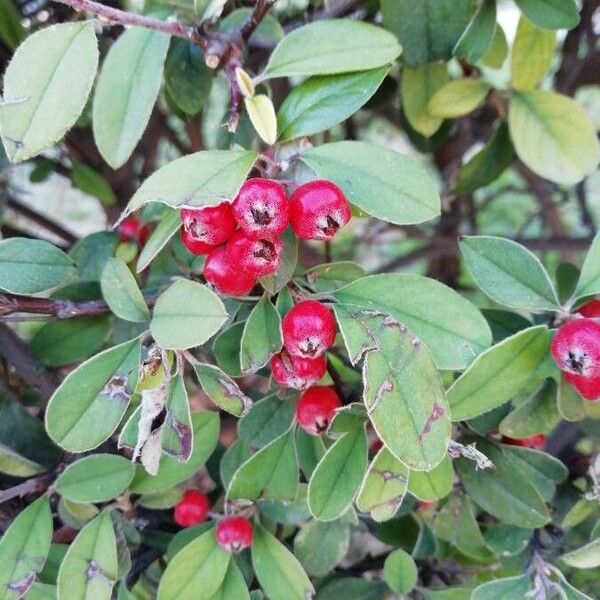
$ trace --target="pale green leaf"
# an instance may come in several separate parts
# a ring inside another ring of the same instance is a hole
[[[107,261],[103,269],[100,281],[103,297],[114,314],[122,319],[134,322],[145,322],[149,317],[149,312],[143,296],[133,275],[127,265],[121,259],[113,258]]]
[[[465,115],[471,112],[480,106],[485,98],[490,89],[489,84],[477,79],[459,79],[450,82],[439,88],[429,101],[427,105],[427,110],[432,116],[440,118],[453,118]]]
[[[254,307],[245,324],[241,340],[240,364],[243,372],[255,372],[266,365],[274,354],[280,351],[283,343],[281,329],[281,319],[277,310],[266,293]]]
[[[511,67],[511,76],[513,88],[520,90],[532,89],[536,87],[546,73],[550,65],[554,52],[556,36],[555,32],[540,28],[535,25],[525,17],[521,17],[512,50]]]

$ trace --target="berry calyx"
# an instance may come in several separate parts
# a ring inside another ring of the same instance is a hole
[[[219,246],[211,251],[206,260],[203,273],[206,281],[214,287],[216,291],[222,294],[234,296],[242,296],[248,294],[252,289],[256,282],[256,277],[251,273],[240,270],[238,266],[231,261],[224,246]]]
[[[546,436],[542,434],[539,434],[525,438],[519,439],[511,438],[506,436],[502,436],[501,442],[505,444],[518,446],[528,448],[539,449],[543,449],[546,443]]]
[[[351,217],[350,206],[342,190],[330,181],[324,180],[317,180],[305,184],[297,188],[293,193],[290,199],[290,221],[293,228],[298,237],[308,240],[331,240],[344,225],[348,223]]]
[[[585,377],[600,377],[600,323],[588,318],[575,318],[561,325],[551,343],[551,351],[555,361],[560,369],[565,372]]]
[[[335,343],[336,327],[335,319],[330,309],[316,300],[305,300],[295,305],[284,317],[282,323],[284,346],[291,355],[306,358],[315,358],[321,355]]]
[[[274,273],[279,266],[283,249],[283,245],[280,239],[256,238],[252,238],[247,236],[244,231],[238,230],[228,242],[226,247],[229,258],[233,264],[237,265],[238,269],[250,272],[256,277],[261,277]]]
[[[180,216],[183,224],[183,228],[191,238],[209,245],[219,245],[227,241],[236,229],[236,223],[232,213],[231,204],[227,202],[223,202],[217,206],[200,208],[183,208],[180,212]]]
[[[250,237],[261,238],[274,238],[285,230],[289,222],[289,203],[285,189],[281,184],[273,180],[258,178],[253,178],[246,181],[240,190],[233,204],[233,215],[243,231]]]
[[[180,233],[182,243],[192,254],[196,255],[200,255],[209,254],[216,246],[206,243],[194,237],[189,231],[182,227]]]
[[[590,318],[600,317],[600,299],[594,299],[582,305],[577,311],[580,314],[585,317]]]
[[[232,552],[238,553],[252,545],[253,537],[253,526],[246,518],[239,516],[235,516],[222,519],[217,525],[215,534],[217,542],[222,549]]]
[[[119,226],[119,240],[122,242],[133,242],[139,244],[140,246],[144,246],[148,239],[151,232],[150,227],[146,224],[142,224],[138,218],[134,217],[128,217],[123,220]]]
[[[273,356],[271,360],[271,367],[273,379],[283,387],[298,389],[304,389],[312,385],[321,379],[324,375],[326,371],[326,360],[324,355],[319,357],[310,359],[292,356],[284,349],[279,353]]]
[[[567,382],[574,386],[583,398],[590,401],[598,400],[600,397],[600,377],[585,377],[566,372],[565,371],[564,376]]]
[[[182,527],[188,527],[200,524],[206,520],[210,506],[208,498],[198,490],[190,489],[185,492],[182,498],[175,507],[174,512],[174,519],[176,523]]]
[[[319,435],[326,431],[337,408],[342,406],[339,396],[332,388],[323,386],[316,386],[308,389],[301,396],[296,408],[296,419],[299,425],[308,433],[312,435]]]

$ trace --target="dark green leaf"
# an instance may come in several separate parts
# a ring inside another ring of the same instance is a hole
[[[247,413],[238,423],[238,437],[255,448],[261,448],[289,430],[294,419],[296,402],[289,399],[282,399],[274,394],[262,399],[252,405]]]
[[[313,520],[301,527],[294,540],[294,553],[309,576],[323,576],[335,568],[345,558],[350,542],[350,524],[339,519],[334,521],[322,522]]]
[[[266,365],[274,354],[280,351],[283,343],[281,329],[281,319],[278,312],[266,293],[255,306],[246,321],[241,340],[240,360],[242,371],[253,373]]]
[[[580,20],[578,8],[574,0],[516,0],[517,4],[525,16],[538,26],[547,29],[571,29],[577,26]]]

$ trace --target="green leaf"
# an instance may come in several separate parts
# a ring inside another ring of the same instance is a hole
[[[43,28],[27,38],[15,53],[4,75],[3,102],[0,106],[0,131],[7,155],[11,162],[19,162],[32,157],[59,141],[74,124],[83,110],[92,86],[98,63],[98,52],[93,23],[86,21],[60,24]]]
[[[256,525],[254,535],[254,539],[251,549],[252,561],[257,579],[270,600],[304,600],[314,594],[314,588],[298,561],[289,550],[265,529],[260,525]]]
[[[103,346],[111,332],[111,322],[109,316],[88,317],[50,321],[39,329],[31,340],[30,347],[36,358],[46,365],[55,367],[78,362],[88,357]]]
[[[267,14],[265,18],[263,19],[250,37],[250,41],[259,45],[270,46],[274,45],[284,37],[285,33],[282,27],[273,14]],[[239,8],[231,12],[225,17],[219,20],[217,24],[219,31],[227,32],[231,32],[244,24],[252,12],[252,8]]]
[[[97,600],[110,600],[113,586],[117,579],[118,568],[117,547],[115,534],[109,512],[103,512],[81,530],[70,546],[62,562],[58,576],[58,596],[72,600],[86,600],[90,598]]]
[[[389,596],[389,588],[384,582],[367,580],[356,577],[345,577],[332,580],[320,587],[315,600],[338,600],[342,598],[350,598],[353,600],[383,600]]]
[[[117,169],[127,162],[145,130],[158,95],[162,78],[163,67],[169,45],[170,35],[139,27],[132,27],[121,34],[118,39],[111,47],[105,59],[99,75],[93,102],[93,129],[95,142],[102,156],[111,167]]]
[[[408,480],[408,490],[412,495],[421,500],[428,501],[434,501],[445,497],[451,492],[454,476],[454,472],[450,458],[446,455],[440,463],[430,471],[411,471]]]
[[[489,50],[485,57],[481,60],[482,64],[493,69],[500,69],[503,65],[508,55],[508,45],[504,31],[501,25],[497,23],[493,39]]]
[[[26,600],[56,600],[57,596],[56,586],[46,584],[38,583],[34,583],[29,590],[26,596]]]
[[[297,428],[296,439],[299,465],[306,479],[310,479],[314,470],[326,452],[325,446],[320,436],[314,436],[309,434],[300,428]]]
[[[472,588],[456,587],[449,587],[444,589],[436,590],[423,589],[424,600],[471,600]]]
[[[600,293],[600,233],[597,233],[585,258],[573,296],[573,301],[575,302],[585,297]]]
[[[491,46],[496,27],[496,0],[483,0],[468,26],[463,33],[454,50],[455,55],[465,59],[469,63],[474,64],[484,58]]]
[[[0,38],[10,50],[15,50],[26,36],[26,32],[21,22],[21,18],[20,14],[12,0],[0,0]]]
[[[160,580],[157,596],[158,600],[171,600],[175,598],[182,600],[209,600],[220,588],[226,575],[231,559],[231,553],[224,550],[217,544],[214,530],[211,528],[188,544],[173,557]]]
[[[31,295],[51,290],[75,277],[75,268],[72,260],[62,251],[46,241],[21,238],[10,238],[0,242],[0,288],[7,292],[26,295]]]
[[[3,600],[16,600],[24,595],[33,583],[37,573],[41,571],[45,563],[50,549],[53,526],[48,496],[42,496],[27,507],[16,517],[5,532],[0,540],[0,582]]]
[[[250,97],[244,98],[244,104],[248,116],[251,123],[259,137],[268,145],[274,145],[277,139],[277,119],[273,103],[267,95],[261,94],[257,94]]]
[[[559,305],[556,293],[548,274],[537,257],[521,245],[508,239],[489,236],[473,236],[464,238],[460,243],[461,252],[478,286],[495,301],[506,306],[534,311],[555,310]]]
[[[389,149],[358,141],[342,141],[314,147],[301,154],[300,158],[321,178],[329,179],[341,187],[350,202],[370,215],[395,224],[419,223],[433,219],[440,214],[440,202],[436,185],[422,166],[413,159]]]
[[[234,560],[230,560],[228,568],[226,572],[225,577],[219,589],[209,600],[228,600],[232,599],[241,600],[250,600],[250,595],[242,572]],[[199,596],[193,595],[194,600]]]
[[[273,355],[281,350],[283,343],[281,329],[281,319],[277,310],[270,300],[269,296],[265,294],[254,307],[245,324],[241,340],[240,364],[243,373],[254,373],[267,364]]]
[[[372,424],[379,437],[394,456],[412,470],[432,470],[445,456],[451,428],[448,408],[443,387],[431,355],[424,343],[407,331],[405,327],[389,315],[353,306],[336,305],[334,309],[349,354],[354,362],[366,352],[363,370],[364,384],[364,401]]]
[[[136,465],[136,473],[133,481],[129,488],[132,493],[152,493],[163,491],[192,477],[202,466],[210,456],[217,445],[219,432],[219,415],[211,411],[201,411],[192,414],[192,421],[194,437],[192,454],[188,462],[184,463],[165,455],[162,456],[158,475],[154,476],[149,475],[141,465]]]
[[[570,566],[579,569],[588,569],[595,568],[600,566],[600,538],[596,538],[596,539],[585,545],[577,549],[563,555],[562,555],[561,560]]]
[[[205,363],[201,363],[194,366],[195,371],[199,381],[204,391],[218,407],[235,416],[238,417],[246,413],[252,404],[251,400],[247,397],[233,380],[217,367]]]
[[[427,106],[427,110],[432,116],[440,118],[453,118],[465,115],[473,111],[481,105],[490,89],[489,85],[483,81],[478,79],[459,79],[450,82],[441,87],[432,97]]]
[[[591,402],[581,397],[575,388],[573,387],[561,376],[558,391],[557,400],[558,410],[563,419],[567,421],[574,422],[582,421],[587,418],[596,419],[600,418],[600,402]]]
[[[508,598],[526,598],[531,588],[531,581],[529,575],[522,575],[513,577],[489,581],[480,585],[473,590],[471,600],[504,600]]]
[[[596,169],[600,156],[600,151],[594,126],[588,116],[574,100],[550,91],[528,90],[513,93],[510,101],[508,121],[512,140],[519,158],[532,170],[540,176],[560,184],[572,185],[580,181]]]
[[[298,239],[290,227],[284,231],[280,238],[284,246],[280,264],[275,274],[260,278],[260,282],[263,288],[270,294],[275,294],[285,287],[292,277],[298,261]]]
[[[375,93],[388,73],[390,68],[385,67],[377,69],[355,73],[312,77],[293,89],[283,102],[277,114],[279,138],[286,141],[324,131],[345,120],[359,110]]]
[[[439,368],[456,370],[463,369],[472,362],[473,358],[490,346],[492,339],[488,324],[477,308],[453,290],[437,281],[413,274],[383,274],[362,278],[335,292],[334,297],[341,303],[368,308],[386,313],[405,325],[423,340],[430,350]],[[356,357],[351,356],[352,361],[356,361]]]
[[[513,149],[508,128],[505,122],[501,122],[496,129],[484,147],[476,154],[460,169],[454,189],[455,194],[467,193],[486,186],[494,181],[510,166],[513,156]]]
[[[515,0],[520,9],[527,18],[540,27],[547,29],[571,29],[577,26],[580,20],[578,8],[574,0]]]
[[[477,439],[477,448],[482,452],[492,461],[496,468],[494,472],[487,470],[477,470],[474,463],[464,458],[460,458],[455,461],[455,466],[461,481],[470,499],[482,507],[485,511],[506,523],[527,528],[540,528],[550,520],[548,509],[543,499],[524,474],[514,466],[511,456],[505,452],[497,445]]]
[[[148,267],[153,260],[165,246],[181,226],[179,211],[169,209],[157,226],[152,232],[148,240],[139,255],[136,267],[138,274]]]
[[[181,462],[187,462],[193,451],[193,428],[188,397],[182,371],[170,381],[169,394],[166,403],[165,427],[162,439],[162,451]]]
[[[298,75],[325,75],[368,70],[383,66],[395,60],[400,54],[402,49],[393,35],[379,27],[359,21],[344,19],[328,19],[307,24],[294,30],[283,38],[272,52],[269,61],[261,78],[284,77]]]
[[[87,165],[79,163],[73,163],[71,169],[73,184],[80,190],[89,195],[96,197],[105,205],[112,205],[116,203],[116,196],[107,180],[99,172]]]
[[[260,449],[239,467],[233,476],[227,492],[227,501],[240,499],[253,500],[260,498],[291,500],[296,498],[298,487],[298,470],[294,431],[291,429]]]
[[[370,465],[364,479],[356,501],[357,508],[364,512],[369,512],[374,521],[381,522],[391,519],[397,512],[405,496],[409,474],[408,468],[395,458],[386,448],[382,447]]]
[[[499,430],[504,435],[516,439],[523,439],[540,433],[547,434],[557,425],[560,420],[556,399],[557,387],[554,381],[548,380],[541,388],[519,405],[502,420],[499,426]]]
[[[179,109],[188,115],[195,116],[201,111],[210,93],[213,77],[213,72],[206,65],[203,51],[198,46],[187,40],[172,38],[164,66],[165,70],[164,74],[165,84],[168,91]]]
[[[239,438],[256,448],[261,448],[289,430],[294,420],[296,402],[288,399],[281,399],[274,393],[254,403],[244,417],[238,422],[238,432]]]
[[[350,541],[350,524],[341,519],[333,521],[323,522],[313,520],[301,527],[294,540],[294,553],[309,576],[324,576],[335,568],[344,558],[348,552]]]
[[[507,401],[530,381],[531,375],[543,360],[548,350],[549,338],[548,329],[544,326],[536,326],[522,331],[502,341],[478,356],[468,369],[455,381],[448,391],[448,401],[453,422],[472,418],[489,411]]]
[[[23,456],[0,442],[0,473],[2,473],[17,477],[29,477],[43,472],[46,469],[41,465]]]
[[[332,292],[343,287],[349,283],[365,276],[365,271],[359,264],[349,261],[341,261],[318,265],[307,270],[305,276],[312,289],[317,292]]]
[[[437,513],[433,527],[435,535],[455,547],[464,555],[477,562],[489,562],[498,558],[495,554],[487,545],[479,528],[471,502],[467,496],[453,496]]]
[[[130,201],[125,212],[121,218],[150,202],[160,202],[175,208],[183,205],[192,207],[213,206],[224,200],[233,200],[246,178],[256,159],[256,152],[241,150],[210,150],[187,155],[169,163],[156,171],[144,181]]]
[[[143,322],[149,319],[149,312],[142,294],[135,279],[127,265],[121,260],[117,258],[111,258],[104,266],[100,282],[103,296],[113,313],[122,319],[134,322]]]
[[[404,62],[407,66],[412,67],[439,60],[447,60],[451,58],[453,49],[470,21],[473,10],[473,3],[468,0],[380,0],[384,26],[396,34],[404,48],[403,57]]]
[[[100,231],[86,236],[77,242],[69,251],[69,255],[77,266],[78,275],[81,282],[100,281],[102,270],[106,261],[113,257],[117,247],[118,241],[118,235],[114,232],[110,232]]]
[[[104,351],[83,363],[68,375],[50,399],[45,416],[46,429],[51,438],[60,446],[69,452],[83,452],[96,447],[111,436],[127,410],[132,392],[135,387],[135,381],[127,381],[133,369],[136,380],[139,361],[139,341],[134,339]]]
[[[59,499],[58,508],[58,515],[60,519],[64,524],[77,530],[81,529],[89,522],[98,515],[100,511],[95,505],[90,503],[84,504],[70,501],[63,497]]]
[[[218,366],[229,375],[233,377],[239,377],[243,375],[240,366],[240,356],[241,338],[245,324],[245,321],[238,321],[228,328],[221,331],[215,338],[213,345],[213,350]]]
[[[70,465],[60,474],[55,483],[56,490],[64,497],[74,502],[105,502],[115,498],[123,492],[132,481],[135,470],[134,465],[124,457],[108,454],[94,454],[80,459]]]
[[[385,560],[383,573],[385,581],[393,591],[399,594],[404,594],[409,592],[415,587],[418,577],[418,572],[417,567],[413,559],[408,553],[401,549],[397,549],[389,554]]]
[[[364,427],[358,427],[346,433],[329,448],[315,469],[310,479],[308,491],[308,505],[312,515],[320,521],[331,521],[340,517],[349,508],[361,485],[367,464],[367,442]]]
[[[526,18],[520,17],[511,57],[511,72],[512,88],[519,90],[532,89],[536,87],[548,70],[554,53],[556,38],[555,32],[538,27]]]
[[[218,332],[227,319],[228,315],[222,302],[217,295],[204,285],[185,279],[179,279],[157,298],[150,324],[150,331],[154,339],[161,347],[180,350],[201,345]]]
[[[433,116],[428,109],[428,103],[435,93],[446,84],[448,77],[447,64],[439,62],[427,63],[414,68],[407,67],[403,69],[401,94],[403,110],[410,125],[419,133],[427,137],[432,136],[441,126],[443,119]]]

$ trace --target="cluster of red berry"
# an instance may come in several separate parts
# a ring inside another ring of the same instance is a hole
[[[221,548],[237,553],[251,546],[253,539],[253,526],[249,520],[241,516],[232,516],[221,519],[217,524],[215,531],[216,540]],[[198,490],[190,489],[185,492],[179,503],[175,506],[174,515],[175,522],[182,527],[191,527],[205,522],[210,508],[210,503],[208,498]]]
[[[280,264],[283,247],[280,236],[290,223],[297,237],[308,240],[329,240],[350,220],[351,214],[349,204],[342,191],[330,181],[316,180],[298,187],[289,198],[283,185],[276,181],[259,178],[246,180],[233,203],[223,202],[216,207],[194,208],[183,208],[180,213],[183,225],[181,232],[182,242],[191,253],[198,255],[207,254],[204,270],[204,278],[220,293],[233,296],[242,296],[248,294],[256,283],[257,278],[275,273]]]
[[[563,373],[566,380],[578,390],[582,397],[588,400],[596,400],[600,398],[600,323],[593,319],[600,317],[600,301],[592,300],[581,307],[578,311],[581,316],[572,319],[560,326],[552,342],[551,350],[555,361]]]

